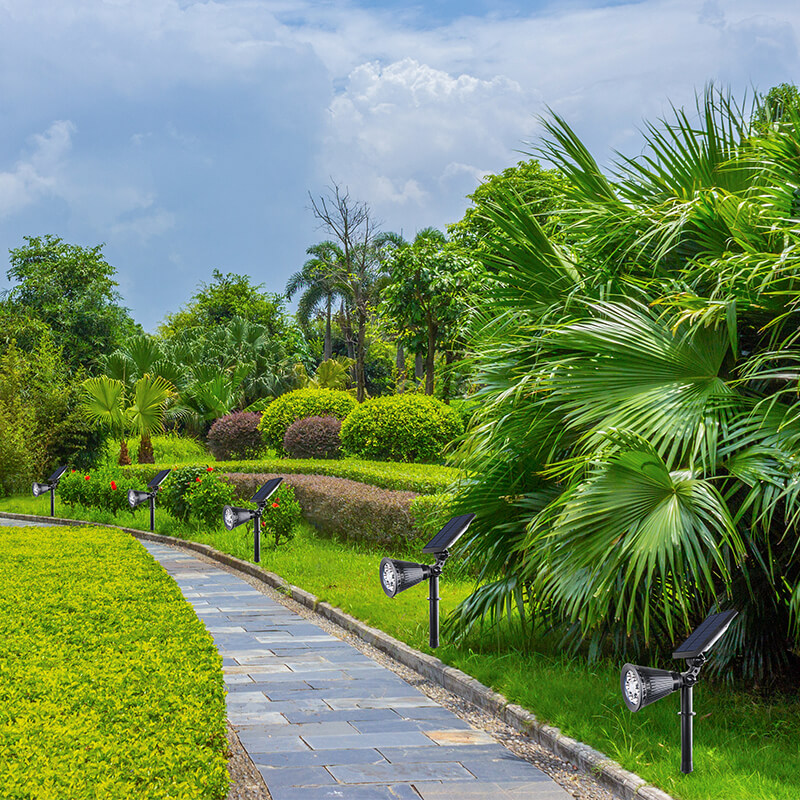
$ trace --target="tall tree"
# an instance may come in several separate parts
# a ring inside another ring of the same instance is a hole
[[[366,325],[375,303],[380,285],[379,265],[382,240],[379,235],[378,227],[366,202],[353,200],[347,189],[343,189],[335,182],[326,195],[315,198],[310,194],[312,212],[326,232],[333,236],[341,250],[342,260],[341,290],[352,310],[356,329],[355,352],[357,400],[362,403],[366,396],[365,361],[366,339]]]
[[[473,298],[477,296],[484,279],[482,268],[460,248],[448,243],[444,234],[433,228],[426,228],[417,234],[413,243],[394,247],[383,261],[388,283],[383,288],[381,309],[390,317],[409,340],[425,338],[425,394],[433,395],[434,388],[434,367],[437,348],[441,345],[447,352],[452,352],[451,345],[459,325],[463,322]]]
[[[10,250],[10,267],[6,277],[17,284],[4,294],[2,303],[42,321],[52,329],[56,344],[61,347],[65,361],[73,368],[83,367],[92,371],[100,355],[111,351],[123,340],[140,329],[121,305],[114,278],[115,270],[104,258],[101,246],[85,247],[65,243],[58,237],[48,235],[43,237],[25,237],[26,245]]]
[[[208,283],[201,283],[199,289],[185,307],[166,317],[158,331],[167,338],[185,330],[196,328],[206,330],[225,325],[236,316],[249,322],[264,326],[272,337],[281,337],[287,334],[288,324],[281,295],[264,291],[262,284],[254,285],[248,276],[234,273],[224,273],[216,269],[212,273],[212,280]]]
[[[338,298],[343,298],[341,284],[345,274],[343,250],[335,243],[328,240],[309,247],[306,252],[313,257],[306,261],[302,269],[290,276],[285,290],[288,300],[301,289],[305,289],[300,298],[297,310],[297,320],[306,330],[312,317],[322,307],[325,320],[325,328],[323,350],[323,361],[330,359],[332,355],[332,336],[331,327],[333,302]]]

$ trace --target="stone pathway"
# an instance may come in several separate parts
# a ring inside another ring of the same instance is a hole
[[[539,769],[510,753],[485,732],[473,728],[383,666],[250,586],[246,581],[179,550],[164,545],[141,542],[175,580],[209,630],[223,658],[229,718],[275,800],[567,800],[570,796]]]

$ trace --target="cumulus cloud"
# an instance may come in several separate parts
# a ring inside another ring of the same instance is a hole
[[[350,73],[345,89],[333,99],[329,111],[328,131],[321,160],[338,180],[345,182],[360,196],[368,199],[383,213],[390,213],[396,205],[411,207],[410,216],[416,221],[446,194],[454,194],[461,205],[465,193],[475,186],[475,178],[509,157],[509,144],[532,132],[534,124],[530,111],[537,99],[515,81],[500,75],[487,81],[468,74],[452,74],[408,58],[384,66],[377,62],[363,63]]]

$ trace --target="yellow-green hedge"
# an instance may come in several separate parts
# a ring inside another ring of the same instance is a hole
[[[4,800],[75,800],[86,798],[198,800],[223,798],[227,792],[225,709],[220,659],[211,639],[174,583],[133,538],[119,531],[89,528],[0,528],[0,786]]]

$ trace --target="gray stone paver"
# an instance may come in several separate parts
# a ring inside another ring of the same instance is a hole
[[[507,800],[568,800],[569,795],[536,767],[512,755],[482,731],[475,730],[385,667],[253,588],[242,579],[165,545],[141,542],[175,580],[212,635],[223,660],[229,719],[266,783],[274,800]]]

